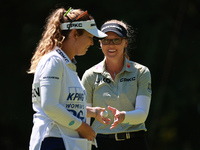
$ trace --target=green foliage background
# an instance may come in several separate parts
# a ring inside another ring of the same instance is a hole
[[[30,65],[30,60],[37,44],[41,37],[46,18],[52,10],[61,6],[66,7],[81,8],[88,11],[95,19],[99,28],[104,22],[110,19],[116,19],[125,21],[135,29],[137,37],[136,44],[134,42],[130,51],[131,59],[144,65],[150,69],[152,76],[152,87],[153,91],[152,100],[149,116],[146,123],[148,130],[148,141],[151,150],[198,150],[200,146],[200,100],[200,85],[200,65],[199,61],[200,49],[200,21],[200,0],[125,0],[121,1],[107,0],[95,1],[89,0],[85,1],[79,0],[33,0],[26,1],[24,0],[17,1],[11,0],[0,0],[1,32],[1,74],[0,111],[1,115],[0,124],[1,129],[0,144],[0,149],[5,150],[27,150],[32,127],[32,117],[33,113],[31,101],[31,87],[33,76],[26,73]],[[93,45],[85,56],[76,57],[79,76],[81,77],[85,70],[97,63],[103,59],[103,55],[96,40],[94,47]]]

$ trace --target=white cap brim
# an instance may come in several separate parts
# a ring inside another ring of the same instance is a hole
[[[93,35],[98,38],[104,38],[108,35],[104,33],[97,28],[94,20],[88,20],[86,21],[78,21],[72,22],[62,23],[60,26],[61,30],[65,30],[80,29],[85,29],[85,30]]]
[[[107,37],[107,34],[104,33],[96,28],[97,29],[85,29],[85,30],[93,35],[98,38],[103,38]]]

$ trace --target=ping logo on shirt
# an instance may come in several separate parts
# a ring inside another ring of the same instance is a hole
[[[107,78],[103,77],[105,78],[101,78],[95,81],[97,82],[95,83],[99,84],[100,82],[105,83],[111,83],[111,80]]]

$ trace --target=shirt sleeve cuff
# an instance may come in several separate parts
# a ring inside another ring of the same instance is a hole
[[[131,119],[131,112],[125,111],[125,117],[122,123],[129,124],[129,123]]]
[[[76,118],[76,120],[71,120],[73,121],[69,122],[68,127],[74,130],[75,130],[81,126],[82,122],[80,119]]]

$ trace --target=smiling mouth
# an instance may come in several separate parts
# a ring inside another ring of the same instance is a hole
[[[107,50],[110,52],[115,52],[117,50]]]

